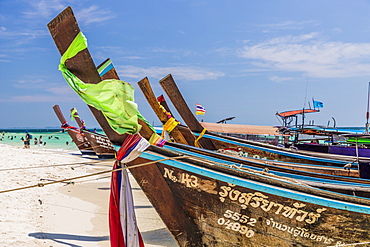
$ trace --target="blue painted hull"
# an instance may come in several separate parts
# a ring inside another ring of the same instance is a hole
[[[149,174],[145,174],[145,166],[140,172],[138,168],[130,170],[159,213],[166,224],[172,224],[165,216],[169,214],[160,210],[167,203],[156,199],[160,191],[150,189],[163,179],[167,188],[162,188],[166,193],[166,197],[176,202],[177,209],[183,211],[186,216],[187,224],[193,225],[192,231],[181,234],[196,237],[187,239],[185,244],[176,230],[168,227],[178,241],[180,246],[230,246],[333,246],[341,244],[363,243],[370,242],[370,236],[366,233],[370,231],[370,200],[325,191],[286,181],[284,179],[251,171],[243,171],[225,166],[219,166],[211,160],[207,160],[202,163],[199,159],[192,163],[173,160],[158,161],[153,169],[158,169],[161,177],[154,177]],[[141,156],[129,165],[140,164],[169,157],[155,152],[144,152]]]
[[[329,148],[329,152],[330,154],[334,154],[350,156],[357,156],[356,152],[356,148],[354,147],[336,146],[330,146]],[[364,148],[358,148],[358,153],[359,157],[361,157],[370,158],[370,149]]]
[[[217,148],[217,149],[238,148],[241,152],[245,153],[249,157],[253,157],[265,159],[278,160],[292,162],[311,164],[327,165],[332,166],[338,166],[342,167],[352,161],[353,163],[354,159],[350,157],[346,158],[338,156],[330,156],[323,154],[321,155],[313,153],[304,153],[291,150],[270,145],[247,141],[234,138],[219,136],[211,134],[207,134],[202,137],[207,138],[213,141]],[[196,135],[200,134],[194,133]]]

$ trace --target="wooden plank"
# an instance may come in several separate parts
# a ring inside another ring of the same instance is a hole
[[[54,111],[61,124],[67,123],[67,122],[59,106],[60,105],[54,105],[53,108]]]
[[[181,116],[186,123],[187,126],[193,131],[199,133],[203,130],[203,128],[195,117],[191,111],[182,95],[173,78],[171,74],[170,74],[165,77],[159,81],[160,84],[175,107],[177,111]]]
[[[170,108],[167,103],[163,95],[159,95],[161,96],[157,97],[157,101],[163,106],[165,110],[173,116],[174,116],[171,111]]]
[[[194,146],[195,144],[195,139],[196,141],[197,137],[195,137],[193,133],[188,127],[181,124],[180,124],[176,126],[176,129],[179,130],[186,140],[187,140],[188,144]],[[160,103],[166,110],[167,111],[172,115],[173,115],[171,110],[169,106],[163,96],[163,100]],[[200,147],[202,146],[198,143],[198,144]]]
[[[71,7],[68,7],[56,17],[47,25],[50,33],[61,55],[66,51],[73,40],[80,31],[80,29],[72,11]],[[67,68],[76,76],[86,83],[99,83],[101,79],[88,49],[85,49],[72,58],[67,60],[66,63]],[[104,131],[112,142],[119,145],[124,141],[126,135],[121,135],[114,131],[109,125],[102,112],[90,106],[88,106]]]
[[[77,35],[80,31],[80,29],[75,18],[71,7],[68,7],[62,12],[47,25],[50,33],[61,55],[66,51],[73,40]],[[71,72],[82,80],[86,83],[96,83],[100,82],[100,78],[88,49],[83,50],[73,58],[66,61],[66,66]]]
[[[151,87],[150,83],[147,77],[144,78],[138,82],[139,87],[143,93],[149,104],[161,122],[164,124],[168,121],[168,117],[167,116],[159,106],[158,102]],[[179,130],[177,126],[171,131],[170,135],[174,138],[176,142],[180,143],[193,145],[195,140],[195,137],[193,136],[192,140],[189,144],[189,142]]]
[[[190,129],[191,131],[199,133],[203,131],[203,128],[193,114],[188,106],[176,84],[171,74],[160,80],[160,84],[168,96],[175,107],[177,111]],[[214,150],[216,149],[214,145],[211,140],[203,138],[199,140],[200,145],[204,148]]]

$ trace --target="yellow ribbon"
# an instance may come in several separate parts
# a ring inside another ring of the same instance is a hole
[[[169,133],[180,123],[177,121],[172,117],[163,125],[162,137],[164,136],[164,132],[167,131]]]
[[[151,136],[149,140],[149,143],[152,145],[158,146],[162,147],[165,143],[165,140],[159,136],[159,135],[154,132]]]
[[[149,141],[149,143],[153,145],[159,137],[159,135],[155,133],[153,133],[150,138]]]
[[[204,128],[198,137],[194,142],[194,145],[199,148],[201,148],[201,147],[198,143],[198,141],[202,138],[206,131],[206,128]]]
[[[172,116],[170,112],[166,111],[166,109],[159,103],[161,102],[158,102],[159,106],[160,109],[165,113],[168,118],[171,118]]]

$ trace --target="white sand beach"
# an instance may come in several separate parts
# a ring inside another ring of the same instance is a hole
[[[29,247],[83,246],[97,246],[106,247],[110,246],[109,241],[108,212],[110,177],[110,173],[100,175],[77,180],[73,180],[74,184],[60,183],[15,191],[0,193],[0,246],[25,246]],[[4,145],[0,144],[0,192],[17,188],[29,186],[80,176],[111,169],[113,160],[104,161],[86,157],[65,151],[26,149]],[[157,247],[162,246],[173,247],[178,246],[133,178],[130,176],[139,228],[147,247]]]

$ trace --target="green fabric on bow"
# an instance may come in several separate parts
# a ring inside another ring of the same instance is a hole
[[[154,129],[143,116],[139,113],[137,104],[134,101],[134,88],[129,83],[119,80],[112,79],[108,80],[104,80],[97,84],[93,84],[85,83],[82,81],[68,70],[65,64],[66,60],[71,58],[83,50],[87,48],[87,38],[80,32],[75,38],[61,58],[59,68],[70,87],[82,98],[85,103],[101,111],[107,120],[112,129],[119,134],[135,134],[140,131],[141,127],[138,123],[138,118],[147,123],[154,132]]]
[[[77,114],[77,109],[75,108],[74,107],[71,111],[70,116],[71,114],[71,121],[72,121],[76,118],[74,117],[79,117],[78,112]]]

